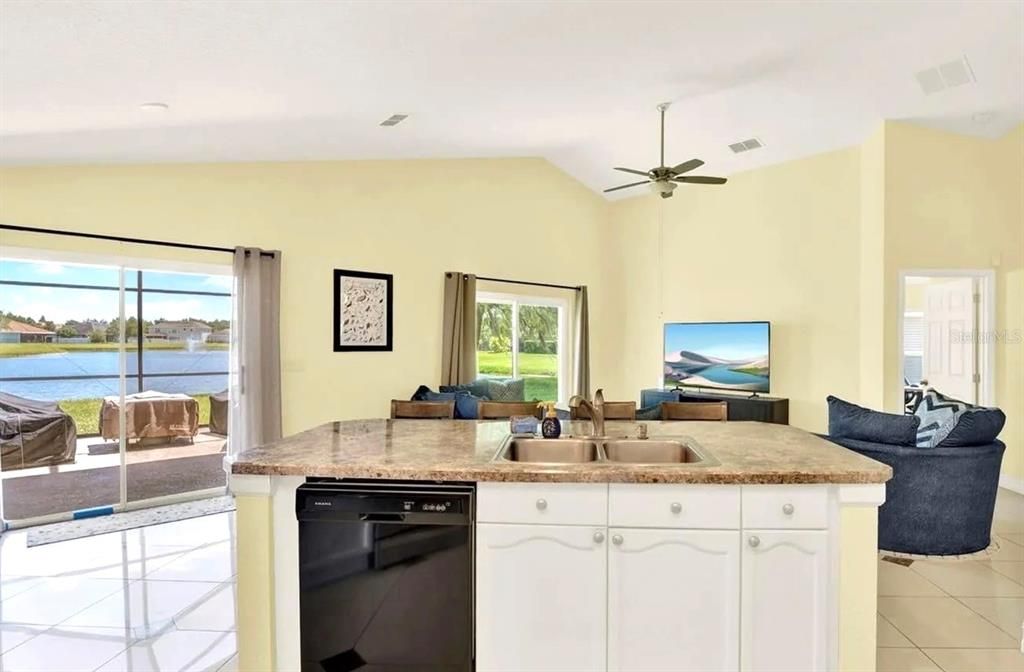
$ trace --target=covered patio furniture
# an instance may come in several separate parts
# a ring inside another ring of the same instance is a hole
[[[209,396],[210,410],[210,419],[209,428],[211,432],[226,436],[228,432],[229,404],[229,393],[227,389],[223,391]]]
[[[198,433],[199,414],[198,401],[187,395],[146,391],[126,396],[126,436],[127,440],[158,439],[166,439],[184,437],[191,439]],[[104,398],[100,411],[100,433],[104,440],[118,439],[120,431],[119,415],[120,405],[118,396],[109,396]]]
[[[31,400],[0,392],[0,467],[3,471],[71,463],[75,461],[77,431],[73,418],[60,409],[57,403]]]

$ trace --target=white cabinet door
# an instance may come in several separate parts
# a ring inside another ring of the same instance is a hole
[[[476,669],[481,672],[593,672],[606,669],[607,555],[606,527],[485,524],[477,524],[476,596]]]
[[[742,626],[741,643],[742,669],[746,672],[821,672],[829,669],[828,640],[829,627],[828,598],[829,582],[828,533],[824,531],[771,531],[745,530],[742,545]]]
[[[739,660],[740,536],[738,531],[689,531],[658,529],[610,528],[609,587],[608,670],[619,672],[713,672],[737,669]]]

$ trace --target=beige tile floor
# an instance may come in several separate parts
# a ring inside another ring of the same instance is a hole
[[[877,672],[1024,672],[1024,654],[1020,652],[1024,611],[1024,497],[1001,488],[998,495],[993,532],[1001,550],[987,558],[952,561],[915,561],[909,568],[879,560]]]
[[[234,513],[210,516],[32,548],[25,547],[25,532],[13,531],[0,536],[0,672],[85,672],[100,671],[151,672],[171,671],[236,672]]]

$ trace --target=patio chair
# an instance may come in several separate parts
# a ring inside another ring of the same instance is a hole
[[[77,431],[73,418],[59,408],[58,403],[31,400],[0,392],[0,470],[6,471],[43,466],[50,466],[75,462]]]

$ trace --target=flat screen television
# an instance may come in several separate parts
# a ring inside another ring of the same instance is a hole
[[[664,354],[663,365],[664,383],[666,387],[684,386],[763,393],[770,392],[770,323],[765,321],[749,322],[668,323],[664,324]]]

